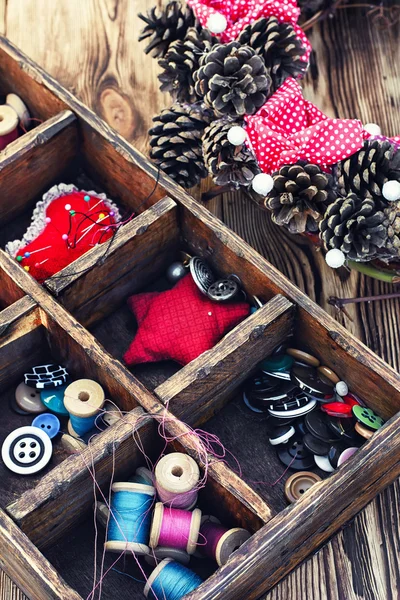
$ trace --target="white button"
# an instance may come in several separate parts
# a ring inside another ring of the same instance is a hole
[[[37,472],[44,468],[50,460],[53,450],[51,441],[48,435],[39,428],[30,426],[25,426],[16,429],[7,436],[3,443],[1,453],[5,466],[15,473],[23,475],[29,475]]]

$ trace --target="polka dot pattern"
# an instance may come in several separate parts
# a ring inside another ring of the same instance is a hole
[[[276,92],[256,114],[245,117],[249,139],[263,173],[271,174],[283,165],[293,163],[300,159],[304,159],[319,165],[324,168],[337,162],[353,154],[363,146],[364,132],[361,122],[357,120],[345,120],[328,118],[314,105],[303,98],[301,87],[295,79],[289,77]]]
[[[228,24],[227,28],[220,36],[221,42],[227,42],[235,40],[246,26],[260,18],[274,16],[283,22],[288,22],[292,24],[296,32],[297,36],[301,39],[306,51],[302,59],[308,62],[311,50],[311,46],[304,32],[297,24],[300,13],[300,9],[297,5],[296,0],[188,0],[188,3],[194,11],[202,26],[206,28],[209,17],[214,14],[219,12],[226,17]]]

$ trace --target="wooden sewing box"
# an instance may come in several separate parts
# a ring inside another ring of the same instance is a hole
[[[158,428],[162,421],[171,440],[166,451],[187,452],[205,468],[189,426],[215,433],[240,462],[249,466],[240,476],[223,461],[210,456],[207,483],[199,498],[200,507],[227,525],[249,528],[253,536],[221,567],[209,573],[202,585],[187,596],[188,600],[256,600],[317,549],[400,474],[400,376],[307,297],[298,288],[172,180],[157,171],[152,163],[7,40],[0,38],[0,92],[19,94],[40,124],[7,147],[0,155],[0,245],[24,232],[36,202],[54,183],[72,183],[101,192],[137,216],[120,229],[108,254],[101,260],[103,249],[98,245],[41,286],[6,253],[0,249],[0,396],[1,400],[0,441],[12,430],[29,422],[9,409],[10,398],[29,367],[49,358],[65,366],[74,377],[95,379],[122,411],[130,411],[123,420],[99,434],[82,454],[68,454],[56,448],[48,468],[34,476],[17,476],[0,464],[0,565],[31,600],[82,600],[92,590],[95,543],[93,519],[94,485],[88,468],[94,468],[96,480],[103,491],[108,491],[110,480],[122,481],[145,462],[135,440],[139,438],[147,454],[155,460],[165,445]],[[294,345],[309,351],[332,369],[387,422],[352,458],[290,506],[283,496],[283,482],[275,487],[251,482],[273,482],[283,469],[269,443],[264,420],[243,410],[240,387],[261,360],[292,333]],[[172,364],[127,368],[121,360],[131,336],[125,298],[155,283],[181,250],[204,257],[218,274],[239,276],[247,292],[265,302],[264,306],[246,319],[210,350],[179,370]],[[110,571],[103,582],[103,600],[141,599],[144,584]],[[97,555],[101,557],[104,532],[97,532]]]

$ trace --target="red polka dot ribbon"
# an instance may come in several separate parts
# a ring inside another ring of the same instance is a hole
[[[256,114],[246,116],[247,132],[262,171],[271,174],[284,164],[292,164],[301,158],[324,167],[334,164],[353,154],[361,148],[364,140],[370,136],[363,128],[361,121],[357,120],[328,118],[313,104],[303,98],[301,87],[295,79],[287,78],[284,83]]]
[[[307,62],[311,51],[311,46],[304,32],[297,24],[300,13],[300,9],[297,5],[296,0],[187,0],[197,17],[203,27],[207,28],[208,19],[215,14],[223,14],[227,20],[228,25],[224,32],[219,36],[221,41],[225,43],[236,39],[247,24],[254,23],[258,18],[274,16],[283,22],[288,22],[292,24],[297,36],[301,39],[306,51],[302,58]]]

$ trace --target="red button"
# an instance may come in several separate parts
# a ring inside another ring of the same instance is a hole
[[[352,417],[352,406],[346,403],[336,402],[324,404],[321,405],[321,410],[325,412],[330,416],[332,416],[344,418],[348,418]]]
[[[358,405],[360,405],[360,402],[351,394],[347,394],[347,395],[343,397],[343,401],[349,406],[352,407]]]

